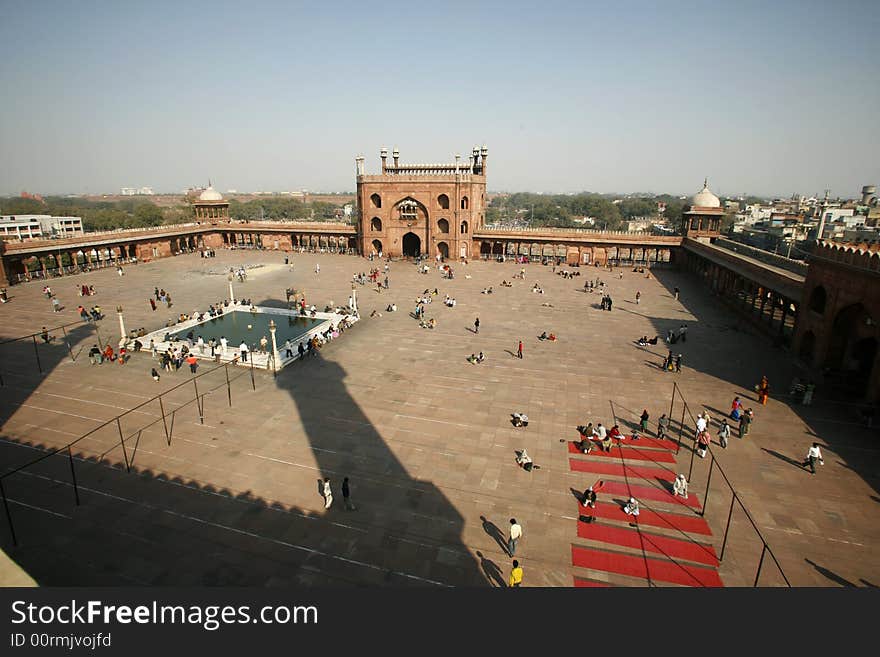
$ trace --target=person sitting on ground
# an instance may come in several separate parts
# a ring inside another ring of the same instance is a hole
[[[595,505],[597,497],[596,493],[604,486],[604,480],[599,480],[585,491],[583,495],[583,505],[586,507],[595,508]]]
[[[539,340],[547,340],[549,337],[545,330],[539,337]]]
[[[547,339],[550,341],[556,341],[557,339],[557,338],[554,333],[551,332],[548,337]]]
[[[528,422],[529,420],[527,414],[523,413],[512,413],[514,427],[524,427],[528,426]]]
[[[623,508],[624,513],[637,517],[639,516],[639,504],[635,498],[631,497],[627,503]]]
[[[535,467],[531,458],[527,453],[526,449],[524,447],[517,457],[516,462],[526,471],[531,471]]]
[[[589,436],[582,433],[580,441],[576,442],[575,444],[580,451],[585,454],[589,454],[592,450],[593,446]]]
[[[609,436],[605,427],[600,423],[599,423],[594,430],[593,433],[599,442],[601,442],[603,448],[606,452],[610,451],[611,445],[611,440]]]
[[[467,359],[468,362],[472,364],[476,364],[477,362],[477,358],[476,356],[473,352]]]
[[[371,313],[370,316],[371,318],[376,316],[381,317],[381,313],[374,309]]]
[[[625,438],[619,429],[619,425],[613,425],[608,434],[608,437],[613,440],[614,439],[621,440]]]
[[[478,363],[482,363],[485,359],[485,357],[482,351],[481,351],[477,357],[477,361]]]
[[[638,339],[638,345],[641,347],[645,347],[648,345],[648,341],[647,336],[644,336]]]
[[[688,499],[688,483],[684,474],[678,474],[673,485],[673,491],[674,495],[680,496],[684,498],[684,499]]]
[[[151,375],[154,381],[158,382],[160,380],[160,376],[158,372],[155,367],[151,369]]]
[[[658,336],[656,335],[652,338],[647,340],[648,344],[653,345],[657,345],[658,341]]]
[[[113,361],[116,357],[113,350],[112,346],[108,344],[103,352],[103,356],[104,360]]]
[[[100,364],[103,362],[103,358],[101,350],[96,343],[90,350],[88,355],[91,363],[94,364]]]

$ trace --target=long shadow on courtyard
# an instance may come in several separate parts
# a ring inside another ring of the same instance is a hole
[[[210,467],[198,479],[139,465],[137,454],[123,457],[120,447],[82,443],[5,480],[18,546],[4,520],[1,532],[3,550],[42,585],[222,585],[283,586],[300,585],[489,585],[482,570],[461,542],[463,518],[435,486],[410,476],[345,387],[346,372],[332,360],[333,343],[325,349],[332,358],[319,354],[280,373],[276,380],[258,373],[256,393],[245,379],[233,393],[236,402],[231,412],[241,413],[270,385],[286,391],[297,408],[319,472],[313,476],[300,469],[267,462],[266,476],[277,481],[330,477],[336,502],[328,511],[315,511],[210,482]],[[0,447],[5,473],[54,449],[55,443],[3,435]],[[147,452],[166,448],[160,425],[138,436],[137,449]],[[30,396],[25,388],[12,397],[4,391],[4,419],[11,417]],[[70,355],[66,349],[47,350],[41,365],[47,375]],[[345,511],[340,486],[344,475],[351,478],[356,511]],[[177,423],[198,422],[195,404],[178,412]],[[77,505],[69,461],[74,462],[79,500]],[[173,440],[167,458],[176,457]],[[314,510],[323,507],[316,492]],[[83,334],[77,341],[87,344],[91,338]]]

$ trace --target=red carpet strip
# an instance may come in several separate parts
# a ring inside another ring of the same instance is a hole
[[[695,494],[690,493],[687,499],[675,495],[663,489],[650,486],[629,484],[622,482],[610,481],[606,481],[599,492],[607,494],[618,495],[622,495],[626,497],[634,497],[640,500],[648,500],[686,506],[699,509],[700,505],[698,498]]]
[[[595,509],[590,509],[578,503],[579,515],[594,515],[597,519],[601,519],[631,523],[636,522],[640,525],[653,526],[680,531],[686,533],[693,533],[705,535],[711,535],[711,531],[705,520],[698,516],[686,516],[675,514],[655,511],[646,508],[642,505],[640,509],[640,515],[636,518],[623,512],[622,508],[619,504],[597,501]]]
[[[624,554],[606,552],[594,549],[572,546],[572,561],[575,566],[651,580],[688,586],[717,587],[723,586],[720,578],[715,570],[694,566],[689,566],[662,560]]]
[[[569,459],[571,471],[592,473],[606,475],[612,475],[647,480],[658,479],[673,482],[676,477],[676,471],[669,469],[645,467],[638,465],[631,465],[601,461],[589,461],[577,459]]]
[[[631,436],[627,435],[623,442],[613,438],[613,444],[630,444],[635,447],[636,446],[649,449],[658,449],[671,451],[675,451],[677,447],[677,442],[666,439],[653,438],[644,436],[637,440],[632,441]],[[598,444],[598,440],[594,438],[593,442]]]
[[[675,463],[675,459],[673,455],[665,451],[649,450],[643,450],[631,447],[612,447],[609,452],[599,449],[594,449],[588,456],[593,457],[593,456],[618,459],[627,459],[647,461],[652,461],[660,463]],[[573,442],[568,442],[569,453],[585,456],[575,445]]]
[[[590,523],[578,522],[578,536],[582,538],[607,543],[611,545],[628,547],[661,554],[671,559],[682,559],[708,565],[717,568],[719,564],[714,548],[710,545],[704,545],[696,542],[641,532],[634,529],[618,527],[594,522]]]

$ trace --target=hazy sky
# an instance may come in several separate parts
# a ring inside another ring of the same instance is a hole
[[[402,163],[452,162],[455,151],[465,156],[475,144],[488,144],[489,190],[694,193],[707,175],[715,193],[812,194],[830,187],[833,195],[856,196],[863,184],[880,184],[880,20],[876,1],[638,2],[333,2],[59,2],[0,0],[0,194],[114,192],[123,186],[151,186],[157,191],[176,191],[212,179],[219,190],[354,190],[355,155],[365,154],[368,173],[378,170],[380,146],[400,147]]]

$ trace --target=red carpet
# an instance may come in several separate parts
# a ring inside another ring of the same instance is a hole
[[[696,542],[641,532],[634,529],[614,526],[594,522],[590,523],[578,522],[578,536],[585,539],[598,541],[614,545],[634,548],[661,554],[672,559],[682,559],[708,565],[717,568],[719,564],[714,548],[710,545],[703,545]]]
[[[667,439],[659,439],[644,436],[637,440],[633,441],[629,435],[622,441],[613,438],[613,444],[629,444],[649,449],[659,449],[671,451],[675,451],[677,447],[677,442],[671,441]],[[594,438],[593,443],[599,443]],[[572,441],[572,445],[576,442],[577,441]],[[577,448],[575,451],[580,452]]]
[[[579,577],[574,577],[574,587],[589,587],[606,588],[610,587],[610,584],[593,580],[584,579]]]
[[[570,459],[570,467],[572,471],[609,475],[623,476],[645,480],[658,479],[666,481],[674,481],[676,477],[676,472],[670,469],[644,467],[637,465],[629,465],[604,461],[589,461],[577,459]]]
[[[594,457],[592,456],[620,459],[644,460],[665,463],[675,463],[675,457],[666,451],[650,450],[648,449],[644,450],[632,447],[612,447],[609,453],[599,449],[595,449],[587,456]],[[569,453],[585,456],[575,445],[573,442],[569,442],[568,447]]]
[[[634,497],[640,500],[649,500],[687,506],[698,509],[701,507],[696,494],[690,493],[687,500],[681,497],[656,487],[640,485],[629,484],[622,482],[606,481],[600,492],[605,494],[620,495],[627,497]]]
[[[624,513],[621,506],[617,504],[598,501],[595,509],[586,508],[578,502],[579,514],[588,515],[593,515],[600,519],[626,522],[627,523],[636,522],[640,525],[653,526],[681,531],[681,532],[711,535],[711,531],[703,518],[698,516],[685,516],[676,514],[656,512],[641,505],[640,514],[637,519]]]
[[[572,561],[575,566],[641,578],[689,586],[718,587],[724,586],[715,570],[694,566],[687,566],[667,561],[624,554],[606,552],[593,549],[572,546]]]

